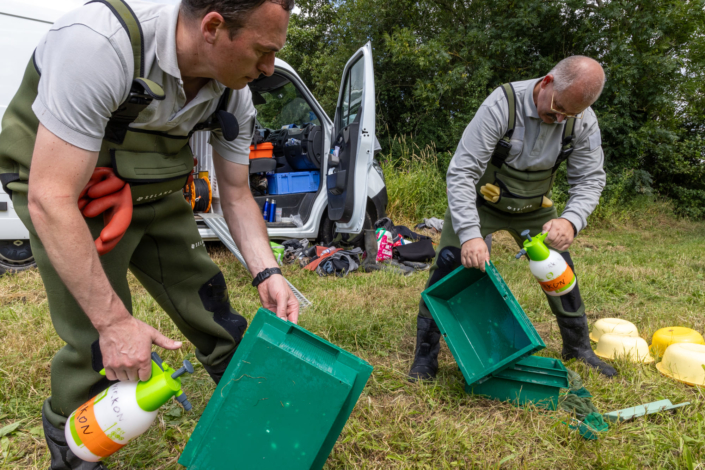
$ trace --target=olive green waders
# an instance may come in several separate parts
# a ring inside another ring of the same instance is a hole
[[[93,0],[104,4],[117,17],[128,32],[132,45],[135,75],[128,98],[112,115],[107,126],[97,163],[97,167],[112,167],[116,174],[131,185],[134,208],[132,222],[122,239],[113,250],[100,258],[111,285],[131,313],[132,304],[126,276],[129,269],[168,314],[183,333],[197,348],[197,357],[216,382],[220,379],[247,326],[246,320],[231,308],[223,275],[209,257],[197,229],[191,209],[182,196],[181,190],[193,168],[193,156],[188,145],[190,136],[176,136],[158,132],[135,129],[128,127],[152,101],[165,98],[161,86],[144,78],[143,41],[141,27],[130,7],[122,0]],[[36,98],[40,74],[33,57],[26,69],[22,84],[3,117],[0,139],[0,182],[12,197],[16,211],[30,232],[32,249],[46,288],[52,321],[58,334],[67,344],[54,358],[51,369],[52,397],[44,403],[44,419],[55,428],[62,428],[68,415],[84,402],[109,385],[109,381],[98,373],[103,367],[97,332],[54,269],[32,223],[27,207],[29,170],[39,122],[31,107]],[[235,117],[225,111],[230,91],[226,89],[214,114],[193,130],[221,128],[227,140],[235,139],[237,132]],[[102,217],[85,220],[93,236],[97,238],[104,225]],[[70,468],[60,464],[52,451],[52,468]]]
[[[149,293],[170,317],[187,339],[195,345],[197,358],[216,380],[222,375],[244,332],[248,322],[231,308],[225,279],[219,269],[210,258],[196,226],[191,208],[180,193],[171,195],[156,202],[135,206],[132,222],[122,239],[113,250],[99,258],[111,285],[128,310],[132,314],[132,300],[126,276],[129,269]],[[51,263],[28,214],[26,194],[14,192],[13,201],[18,214],[29,230],[32,249],[46,289],[51,317],[57,333],[67,344],[55,355],[51,365],[51,380],[52,398],[45,403],[44,414],[53,426],[62,428],[67,416],[83,403],[108,386],[110,382],[99,373],[103,366],[97,331],[61,280]],[[85,220],[93,236],[97,237],[104,226],[102,217]]]

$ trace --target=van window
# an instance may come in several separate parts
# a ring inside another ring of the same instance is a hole
[[[361,57],[352,67],[349,71],[345,79],[342,99],[341,120],[342,127],[346,127],[355,121],[358,116],[361,107],[364,82],[364,63]]]
[[[258,113],[257,118],[259,122],[263,127],[271,129],[279,129],[294,123],[298,127],[303,127],[307,124],[320,125],[320,121],[300,92],[291,82],[287,82],[286,84],[278,88],[267,91],[257,91],[253,90],[253,94],[258,94],[259,97],[253,95],[253,100]]]

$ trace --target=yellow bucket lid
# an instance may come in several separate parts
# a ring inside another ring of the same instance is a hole
[[[664,375],[689,385],[697,386],[701,386],[705,385],[705,370],[702,368],[705,363],[705,345],[690,343],[677,343],[668,347],[663,356],[663,360],[656,365],[657,370]]]
[[[641,363],[650,363],[655,360],[649,355],[648,345],[645,340],[639,337],[626,336],[612,333],[606,333],[601,336],[596,348],[595,353],[598,357],[606,359],[616,359],[622,357],[632,362]]]
[[[601,336],[608,333],[634,337],[638,337],[638,331],[636,326],[632,323],[626,320],[615,318],[603,318],[596,321],[589,335],[591,341],[598,342]]]
[[[681,343],[705,344],[705,341],[702,335],[693,329],[682,327],[668,327],[657,330],[652,337],[652,343],[650,347],[651,353],[662,357],[669,345]]]

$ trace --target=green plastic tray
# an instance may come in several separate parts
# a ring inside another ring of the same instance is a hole
[[[493,264],[489,263],[484,274],[478,269],[468,269],[460,267],[422,293],[423,298],[446,341],[467,383],[472,384],[493,373],[509,366],[523,357],[530,355],[541,349],[545,348],[545,344]]]
[[[192,470],[201,469],[216,470],[321,469],[333,447],[356,403],[373,369],[369,364],[298,326],[280,319],[268,310],[259,309],[185,448],[179,463]]]
[[[567,370],[560,360],[535,356],[531,356],[521,360],[507,368],[496,372],[484,380],[471,385],[465,385],[466,392],[478,395],[483,395],[503,401],[508,401],[520,406],[530,404],[551,410],[557,409],[559,393],[561,388],[569,388],[569,383]]]

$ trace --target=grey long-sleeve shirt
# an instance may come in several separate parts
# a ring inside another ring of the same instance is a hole
[[[500,86],[485,100],[464,132],[447,172],[448,201],[454,229],[460,240],[461,244],[471,239],[481,237],[480,221],[476,205],[476,184],[484,173],[496,145],[508,129],[508,102]],[[570,221],[579,233],[587,224],[587,218],[597,205],[606,181],[603,165],[604,157],[601,145],[601,136],[596,116],[592,109],[588,108],[581,119],[577,119],[574,128],[573,151],[567,161],[567,176],[570,187],[568,201],[561,217]],[[539,117],[533,98],[533,88],[542,78],[512,83],[516,94],[516,119],[515,128],[511,141],[512,148],[505,163],[518,170],[538,171],[552,168],[559,154],[565,120],[560,123],[546,124]]]

